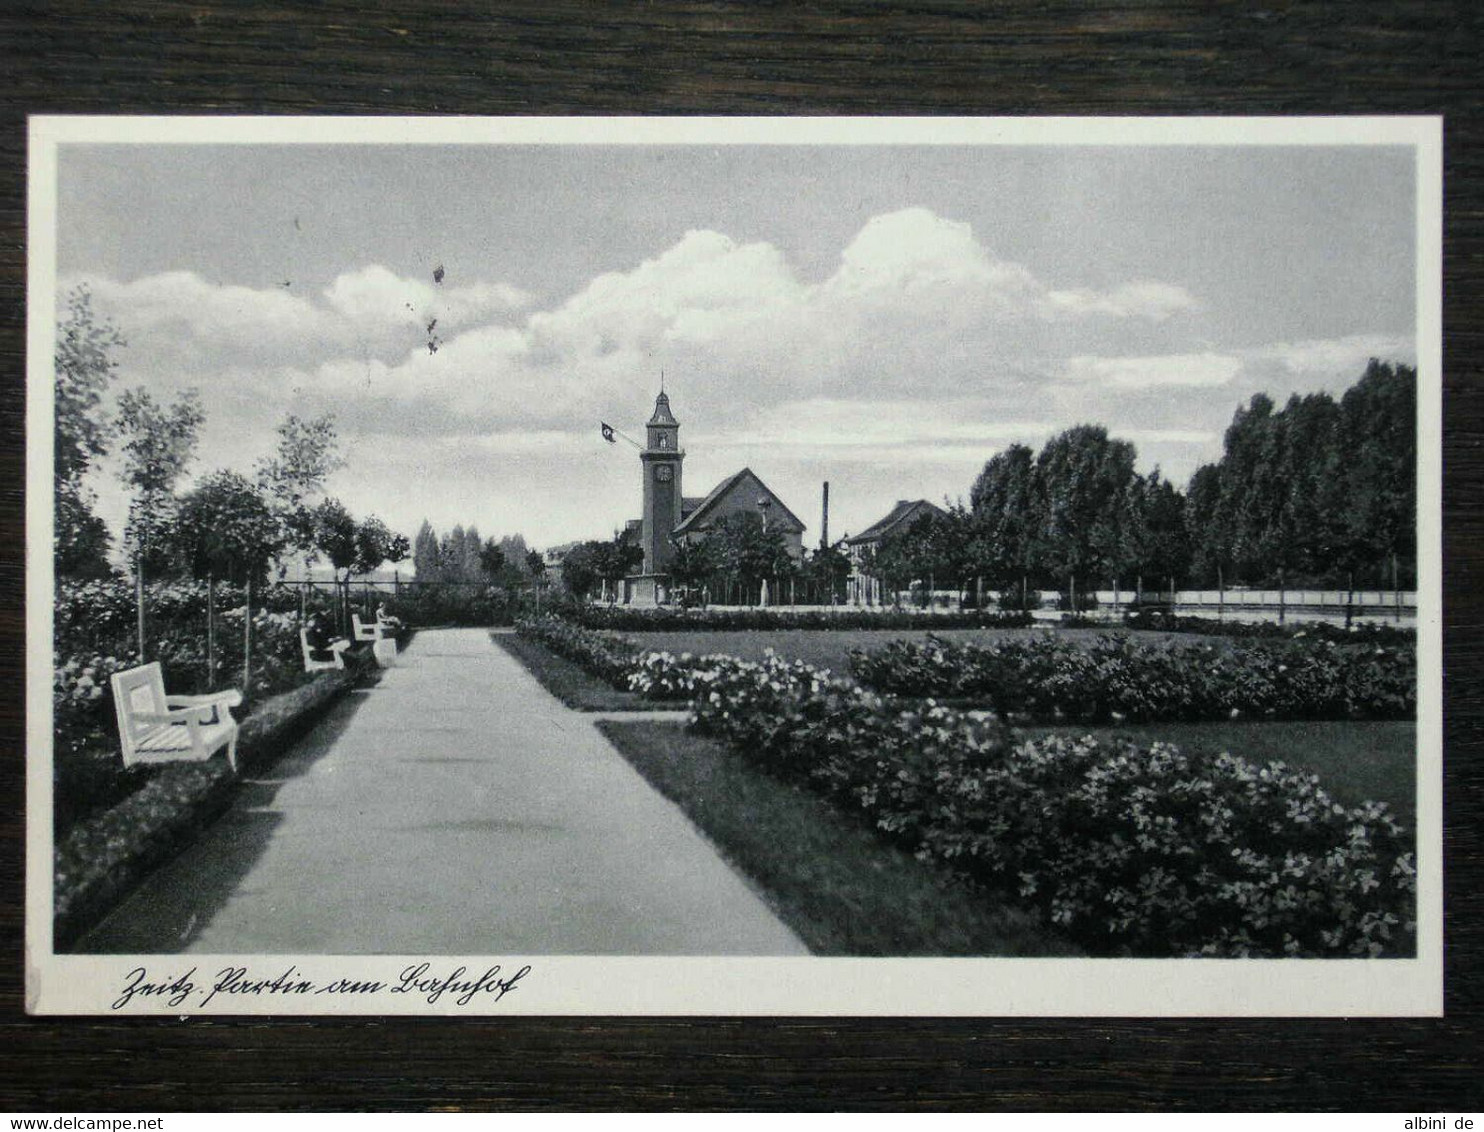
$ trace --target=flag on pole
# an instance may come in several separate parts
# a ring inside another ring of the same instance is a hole
[[[601,434],[604,440],[610,443],[616,443],[614,430],[611,426],[604,422],[600,422]]]

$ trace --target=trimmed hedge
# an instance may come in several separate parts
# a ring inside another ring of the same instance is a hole
[[[600,632],[578,626],[556,616],[548,616],[524,618],[516,622],[517,632],[522,636],[540,643],[555,653],[575,662],[590,673],[620,690],[628,690],[627,677],[642,651],[637,643],[610,632]]]
[[[898,695],[974,701],[1018,719],[1088,723],[1217,720],[1245,716],[1263,719],[1402,719],[1415,717],[1417,673],[1414,646],[1341,648],[1329,642],[1290,641],[1219,648],[1211,645],[1144,642],[1122,635],[1102,635],[1090,647],[1051,637],[960,644],[931,636],[924,642],[894,641],[876,650],[852,650],[850,668],[855,677],[877,690]]]
[[[723,657],[687,666],[683,679],[694,694],[695,729],[725,741],[743,757],[866,815],[886,835],[981,882],[1012,887],[1092,951],[1141,956],[1379,956],[1412,953],[1415,873],[1408,837],[1382,804],[1342,807],[1321,789],[1316,778],[1275,762],[1260,768],[1230,755],[1187,755],[1170,746],[1053,738],[1016,745],[998,719],[927,703],[910,708],[801,664],[772,657],[760,665]]]
[[[989,628],[1026,627],[1034,621],[1029,614],[1013,612],[843,609],[836,611],[779,609],[711,609],[635,608],[580,605],[563,610],[566,616],[576,623],[591,629],[643,632],[698,630],[732,630]]]
[[[1200,616],[1177,615],[1167,610],[1135,607],[1124,612],[1123,627],[1133,630],[1196,634],[1223,637],[1269,639],[1303,639],[1349,644],[1406,645],[1415,643],[1416,633],[1412,628],[1379,622],[1358,620],[1348,628],[1327,622],[1303,622],[1283,624],[1273,621],[1239,621]]]

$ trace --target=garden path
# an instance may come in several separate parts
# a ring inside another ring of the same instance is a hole
[[[231,810],[185,853],[158,871],[83,940],[80,950],[96,953],[135,952],[478,955],[607,954],[797,955],[806,949],[676,809],[642,780],[584,715],[563,706],[482,630],[421,631],[376,686],[356,691],[264,777],[244,785]]]

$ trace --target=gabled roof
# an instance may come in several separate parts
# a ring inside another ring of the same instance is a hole
[[[928,513],[944,515],[943,510],[926,499],[898,501],[888,514],[858,534],[844,540],[847,545],[880,541],[899,531],[907,529],[921,516]]]
[[[682,498],[681,512],[683,518],[688,516],[698,508],[705,500],[707,496],[687,496]]]
[[[748,478],[777,505],[783,517],[795,524],[800,532],[806,527],[778,496],[749,468],[745,468],[723,480],[689,513],[675,529],[674,534],[683,534],[700,529],[707,517],[727,495],[740,486]]]

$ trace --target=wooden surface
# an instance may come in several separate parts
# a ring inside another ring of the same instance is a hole
[[[1480,1049],[1480,757],[1484,736],[1480,633],[1484,621],[1484,397],[1480,341],[1484,275],[1480,127],[1481,14],[1474,3],[1028,3],[990,7],[940,3],[841,3],[455,4],[147,2],[11,3],[0,14],[0,159],[0,688],[4,967],[0,971],[0,1108],[44,1111],[458,1107],[470,1108],[1393,1109],[1426,1113],[1484,1106]],[[21,685],[25,115],[36,112],[463,113],[1084,114],[1442,113],[1446,114],[1445,425],[1448,1016],[1441,1020],[1343,1021],[666,1020],[280,1021],[29,1020],[21,1011],[22,794]]]

